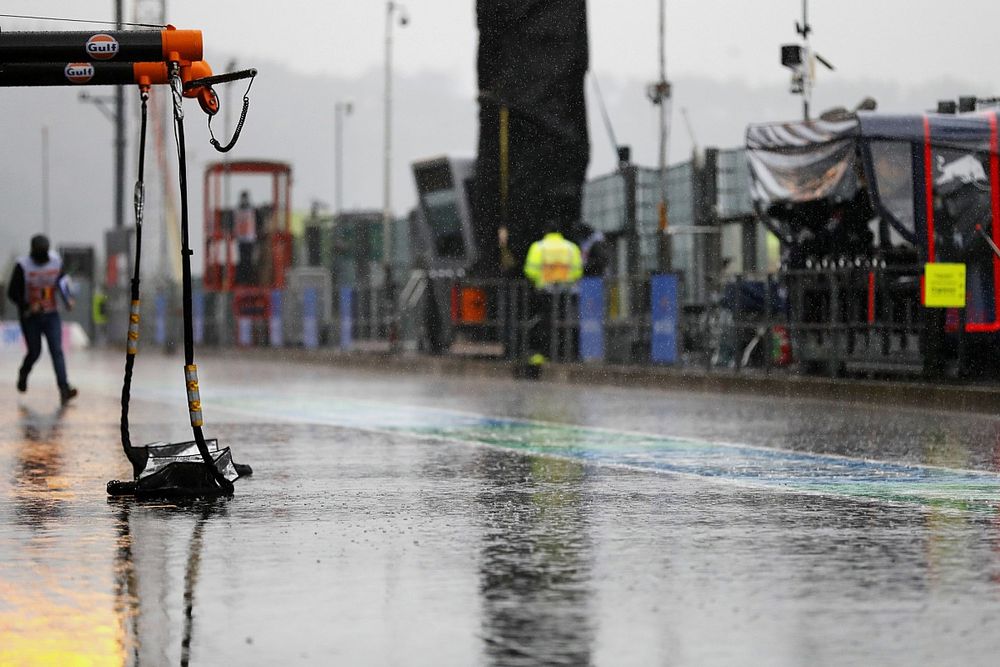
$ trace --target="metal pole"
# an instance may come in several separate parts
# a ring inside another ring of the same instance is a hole
[[[386,7],[384,73],[384,130],[383,181],[383,260],[387,275],[391,264],[391,143],[392,45],[392,24],[397,4],[391,0],[387,0]]]
[[[348,102],[336,102],[334,118],[335,146],[335,185],[333,209],[335,215],[339,215],[343,206],[343,130],[344,118],[352,112],[352,103]]]
[[[223,156],[224,169],[223,174],[223,208],[229,209],[232,203],[231,194],[231,175],[229,167],[230,157],[230,153],[226,152]],[[232,136],[232,114],[231,95],[233,86],[225,86],[224,93],[225,97],[224,108],[224,116],[226,136]],[[235,60],[231,60],[227,65],[227,71],[236,71],[237,64]]]
[[[342,119],[343,112],[342,103],[335,103],[334,116],[335,151],[334,160],[335,182],[333,208],[334,214],[339,215],[341,211],[342,203]]]
[[[808,23],[807,10],[807,6],[808,0],[802,0],[803,21],[802,28],[802,32],[805,43],[805,52],[807,60],[805,66],[803,89],[803,116],[806,121],[810,121],[810,105],[813,82],[812,75],[812,53],[809,47],[809,38],[810,28]]]
[[[661,271],[669,272],[672,268],[672,240],[667,233],[668,221],[667,181],[668,123],[668,105],[670,97],[670,92],[666,76],[666,0],[660,0],[659,7],[659,84],[660,88],[659,103],[659,125],[660,135],[659,140],[658,173],[660,185],[659,219],[658,223],[660,243],[659,242],[660,259],[658,263]]]
[[[41,130],[42,148],[42,220],[43,232],[46,236],[50,236],[50,217],[49,194],[49,145],[48,126],[43,126]]]
[[[115,93],[115,111],[114,166],[115,171],[114,194],[114,204],[113,211],[115,228],[120,229],[124,227],[125,213],[124,201],[125,183],[125,99],[123,86],[116,86]],[[116,30],[123,31],[123,0],[115,0],[115,14]]]

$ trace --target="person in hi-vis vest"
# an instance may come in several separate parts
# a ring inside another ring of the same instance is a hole
[[[8,288],[8,298],[17,305],[22,332],[27,346],[27,351],[19,371],[17,386],[19,392],[26,392],[28,375],[41,353],[41,338],[45,337],[53,364],[62,403],[66,403],[77,395],[77,390],[68,383],[62,344],[62,328],[57,303],[57,293],[69,310],[74,306],[69,279],[63,270],[62,260],[57,253],[51,252],[48,238],[43,235],[36,235],[31,239],[30,254],[17,260]]]
[[[535,323],[527,336],[531,363],[536,365],[544,362],[552,347],[551,331],[554,317],[560,316],[555,312],[560,305],[565,306],[566,297],[559,294],[574,285],[584,273],[580,248],[574,243],[564,238],[558,230],[558,225],[554,222],[547,225],[545,236],[531,245],[528,251],[524,267],[524,274],[536,288],[532,300],[531,316]]]

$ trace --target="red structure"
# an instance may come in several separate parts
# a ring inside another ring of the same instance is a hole
[[[237,288],[282,289],[285,285],[285,273],[292,263],[291,208],[291,166],[285,162],[254,160],[211,163],[206,169],[204,177],[204,215],[205,263],[204,286],[207,291],[233,291]],[[255,207],[256,221],[255,247],[256,255],[255,270],[248,276],[238,276],[239,249],[234,220],[236,210],[223,208],[223,183],[227,174],[231,176],[240,175],[259,175],[271,178],[271,203]]]
[[[246,160],[211,163],[206,169],[204,179],[205,260],[204,289],[211,292],[232,292],[233,312],[241,332],[237,337],[241,345],[266,342],[274,290],[285,288],[286,271],[292,265],[291,204],[291,168],[288,163],[274,161]],[[226,176],[261,176],[269,178],[271,183],[271,201],[248,208],[224,208],[223,189]]]

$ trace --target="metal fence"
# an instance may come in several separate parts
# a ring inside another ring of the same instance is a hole
[[[924,309],[921,305],[918,267],[880,267],[832,266],[811,270],[786,271],[775,275],[737,274],[700,303],[685,299],[682,277],[675,274],[673,292],[657,292],[659,276],[638,278],[627,276],[587,279],[572,287],[540,293],[524,280],[479,280],[415,270],[400,283],[320,289],[306,284],[271,295],[258,308],[240,312],[239,300],[228,294],[196,292],[196,341],[209,345],[325,346],[345,350],[465,354],[522,360],[539,353],[551,361],[626,364],[662,363],[737,371],[753,366],[768,372],[776,366],[796,363],[809,372],[831,374],[846,372],[920,372],[924,367]],[[176,293],[158,293],[146,301],[156,343],[175,336]]]
[[[922,338],[925,327],[924,312],[920,300],[920,283],[921,267],[852,267],[848,266],[784,272],[782,282],[788,289],[790,330],[799,359],[810,370],[836,374],[842,372],[921,372],[924,366]]]

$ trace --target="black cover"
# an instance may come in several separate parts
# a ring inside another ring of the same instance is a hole
[[[133,448],[146,452],[143,467],[131,482],[112,481],[108,485],[108,493],[115,496],[132,495],[143,497],[201,497],[225,494],[225,490],[220,488],[213,473],[205,464],[194,440],[176,443],[152,443]],[[220,448],[217,439],[206,439],[206,446],[218,474],[230,482],[253,473],[251,467],[233,462],[230,448]]]
[[[474,212],[476,244],[481,254],[474,271],[480,275],[496,275],[500,266],[497,232],[501,224],[500,169],[500,107],[509,108],[509,195],[507,212],[510,248],[518,271],[531,243],[541,236],[547,220],[555,218],[567,232],[580,215],[580,197],[590,153],[583,81],[589,64],[586,0],[477,0],[477,21],[479,30],[478,77],[480,96],[480,130],[476,176]]]

